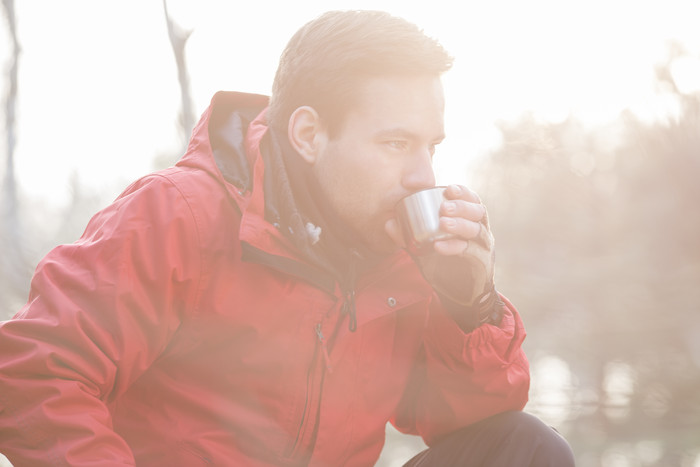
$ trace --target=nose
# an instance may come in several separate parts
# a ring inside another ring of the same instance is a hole
[[[436,183],[432,162],[432,151],[427,149],[407,158],[408,162],[402,177],[402,184],[404,188],[412,192],[427,188],[434,187]]]

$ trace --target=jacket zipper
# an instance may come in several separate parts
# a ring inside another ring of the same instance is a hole
[[[293,443],[289,446],[285,452],[285,457],[289,459],[293,459],[299,456],[302,451],[301,447],[303,446],[306,433],[310,424],[310,419],[312,415],[313,401],[320,397],[321,387],[321,382],[316,381],[317,375],[322,368],[319,368],[319,344],[317,343],[313,356],[309,370],[307,374],[307,388],[301,420],[299,422],[297,433]],[[314,395],[318,393],[318,397]]]
[[[302,416],[294,443],[285,451],[285,456],[290,459],[298,457],[304,450],[308,450],[309,456],[315,442],[314,435],[317,428],[318,418],[322,397],[325,375],[334,373],[330,358],[330,353],[336,338],[344,322],[345,322],[341,314],[337,319],[329,338],[324,337],[322,321],[313,326],[316,337],[316,345],[307,377],[307,391]]]
[[[289,459],[297,459],[301,454],[310,455],[311,445],[317,425],[322,396],[323,384],[326,372],[333,373],[328,348],[328,342],[322,331],[322,323],[318,322],[313,328],[316,339],[315,349],[307,375],[307,388],[302,416],[299,422],[296,438],[285,452],[285,457]]]

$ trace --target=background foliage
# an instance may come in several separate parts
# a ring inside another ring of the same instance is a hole
[[[573,444],[580,465],[613,465],[696,466],[700,440],[700,262],[700,96],[681,94],[670,79],[667,62],[657,69],[659,87],[677,101],[679,114],[662,123],[644,124],[625,112],[614,125],[588,130],[572,118],[558,125],[540,125],[529,118],[501,125],[505,144],[483,164],[480,189],[489,207],[498,246],[500,288],[513,299],[525,317],[529,335],[526,348],[533,363],[534,388],[530,409],[555,422]]]

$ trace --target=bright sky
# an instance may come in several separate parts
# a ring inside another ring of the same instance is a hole
[[[194,31],[188,44],[187,55],[197,116],[205,109],[213,93],[220,89],[268,93],[279,55],[290,36],[303,24],[328,9],[384,9],[418,24],[430,35],[438,38],[456,58],[454,69],[445,76],[447,139],[437,153],[438,176],[443,183],[466,181],[468,163],[500,143],[494,121],[512,119],[529,109],[544,120],[557,121],[571,112],[590,125],[604,124],[628,106],[647,119],[669,110],[653,89],[653,65],[664,57],[668,38],[683,42],[692,56],[675,67],[686,88],[700,90],[700,28],[696,25],[700,6],[694,0],[536,0],[446,1],[412,2],[404,0],[329,0],[265,1],[169,0],[169,6],[176,22]],[[69,177],[76,174],[87,186],[113,198],[131,180],[152,170],[152,161],[155,155],[172,152],[177,146],[178,83],[160,1],[25,0],[15,2],[21,46],[17,144],[16,151],[18,181],[25,194],[59,205],[69,200]],[[5,21],[0,28],[0,60],[6,65],[9,51]],[[7,88],[7,77],[2,76],[2,92]],[[3,162],[6,147],[0,147]]]

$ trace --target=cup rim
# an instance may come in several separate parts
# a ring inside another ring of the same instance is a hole
[[[438,189],[442,189],[443,191],[448,188],[448,185],[437,185],[435,186],[421,189],[413,192],[403,197],[395,203],[395,208],[399,206],[406,199],[423,192]]]

